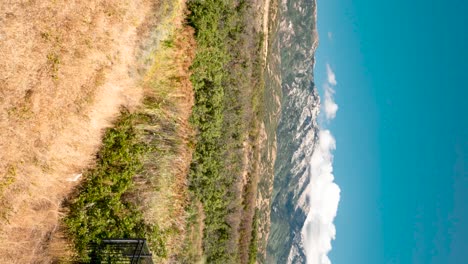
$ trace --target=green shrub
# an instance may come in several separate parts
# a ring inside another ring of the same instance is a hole
[[[159,235],[157,227],[145,225],[141,213],[137,211],[134,205],[124,199],[123,195],[132,188],[132,177],[142,169],[141,156],[149,150],[137,141],[133,122],[136,116],[124,111],[114,128],[108,129],[103,140],[103,145],[97,156],[97,163],[95,167],[84,175],[85,180],[79,189],[78,195],[70,200],[70,212],[65,219],[66,224],[77,249],[81,261],[89,261],[89,245],[93,243],[99,244],[102,239],[111,238],[127,238],[146,237],[152,245],[157,245],[152,248],[155,255],[164,255],[165,251],[162,239]]]
[[[198,129],[197,142],[189,175],[190,190],[203,205],[205,215],[203,247],[207,263],[239,263],[237,241],[232,242],[238,231],[238,226],[232,226],[236,218],[240,220],[242,212],[242,190],[237,189],[242,178],[243,161],[243,141],[248,140],[249,129],[255,130],[253,119],[260,118],[255,114],[259,99],[263,89],[259,81],[261,73],[260,53],[256,42],[260,40],[259,35],[251,32],[252,28],[247,28],[246,23],[252,16],[245,1],[195,0],[188,3],[189,12],[188,23],[195,28],[197,45],[196,57],[193,62],[191,79],[195,94],[195,102],[191,119],[192,124]]]

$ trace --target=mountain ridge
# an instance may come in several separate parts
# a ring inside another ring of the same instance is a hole
[[[267,245],[267,254],[266,263],[305,263],[306,259],[303,246],[302,228],[310,209],[307,197],[307,188],[309,181],[309,164],[308,159],[314,150],[317,139],[318,126],[316,122],[320,106],[320,100],[313,79],[313,70],[315,61],[314,54],[318,44],[318,36],[316,28],[316,1],[280,1],[278,5],[278,26],[276,36],[272,41],[272,46],[277,45],[278,49],[273,49],[272,52],[278,51],[280,59],[279,73],[281,82],[281,115],[277,130],[278,154],[276,160],[273,192],[271,202],[271,227]]]

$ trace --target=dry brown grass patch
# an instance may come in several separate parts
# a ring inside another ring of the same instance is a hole
[[[48,262],[52,259],[45,246],[58,226],[60,203],[76,183],[68,181],[92,163],[92,156],[99,146],[103,129],[108,126],[118,112],[120,106],[135,107],[141,99],[141,89],[136,85],[139,77],[136,73],[136,47],[139,43],[138,28],[144,21],[152,7],[148,0],[126,1],[61,1],[0,1],[0,135],[0,235],[0,263],[19,263]]]

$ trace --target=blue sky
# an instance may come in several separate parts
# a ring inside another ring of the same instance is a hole
[[[458,264],[468,260],[468,173],[466,168],[468,148],[468,73],[468,1],[424,1],[318,0],[318,23],[320,42],[316,55],[315,78],[319,91],[326,80],[326,66],[328,62],[336,75],[335,98],[339,108],[335,119],[327,125],[336,138],[334,165],[335,179],[341,189],[341,198],[335,223],[338,232],[329,256],[334,264],[367,264],[422,263]]]

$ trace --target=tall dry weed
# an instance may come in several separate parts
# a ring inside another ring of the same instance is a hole
[[[141,125],[138,129],[143,141],[153,149],[146,157],[144,161],[143,173],[135,178],[136,190],[131,198],[140,208],[146,222],[156,224],[165,236],[165,245],[168,252],[168,259],[158,259],[156,263],[170,263],[172,257],[180,253],[186,235],[187,215],[185,210],[188,200],[187,176],[192,156],[192,148],[194,137],[194,131],[190,124],[189,119],[194,101],[193,89],[189,78],[190,74],[189,69],[193,59],[195,42],[193,36],[193,28],[178,26],[160,49],[155,54],[153,67],[150,68],[144,83],[145,91],[145,106],[141,112],[152,121]]]

